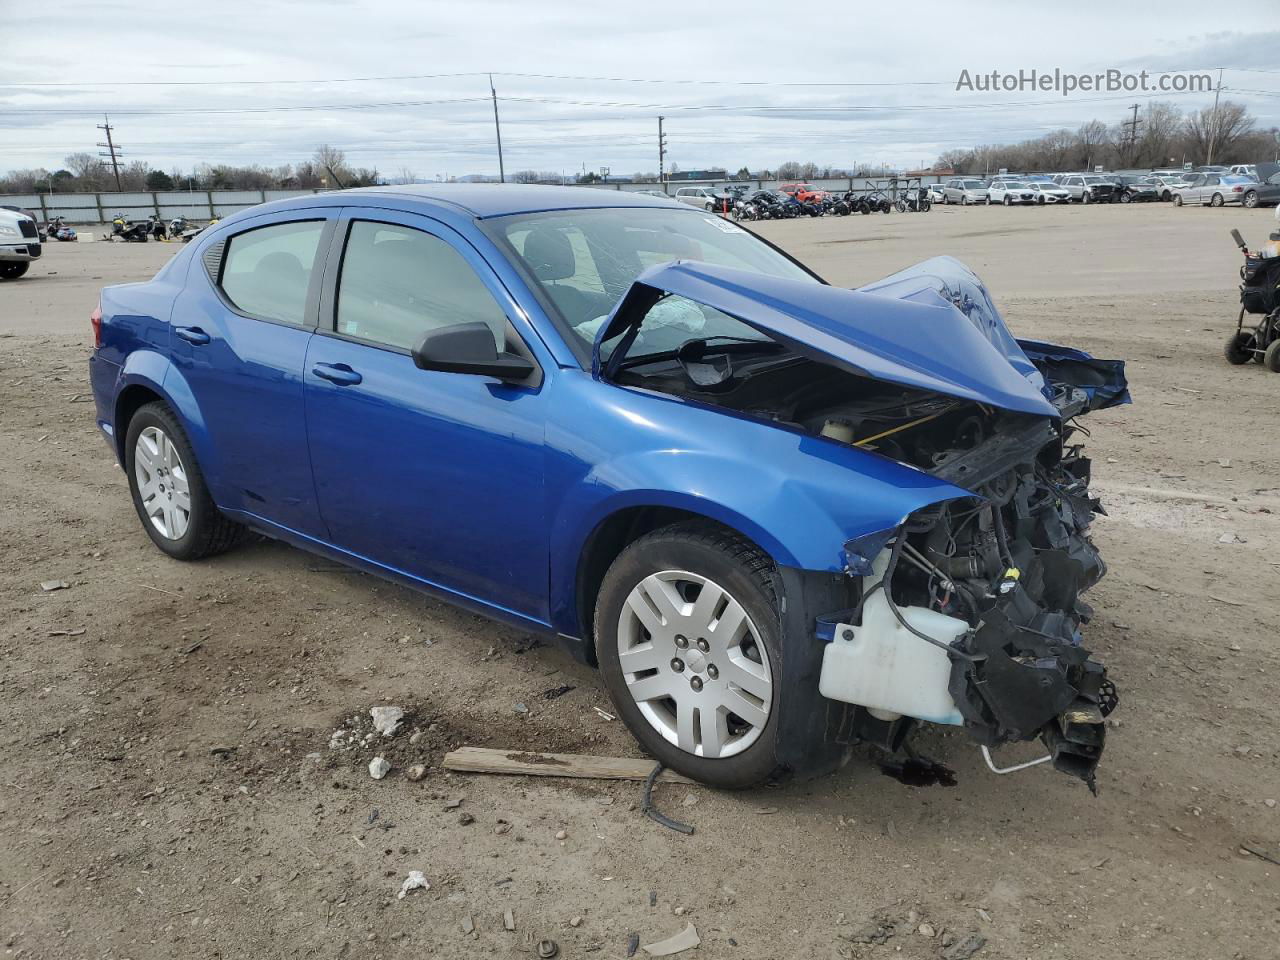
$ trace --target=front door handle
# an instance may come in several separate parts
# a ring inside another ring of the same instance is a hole
[[[362,383],[362,376],[345,364],[336,364],[316,363],[312,368],[312,372],[315,376],[329,381],[340,386],[356,385]]]
[[[178,327],[173,331],[178,337],[194,345],[206,345],[211,342],[211,336],[198,327]]]

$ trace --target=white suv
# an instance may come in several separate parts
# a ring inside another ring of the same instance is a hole
[[[39,258],[42,252],[36,220],[28,216],[0,208],[0,279],[17,279],[26,273],[31,262]]]

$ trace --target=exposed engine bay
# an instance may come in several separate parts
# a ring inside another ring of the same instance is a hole
[[[1082,644],[1080,629],[1092,612],[1079,596],[1102,577],[1106,569],[1089,537],[1089,523],[1102,506],[1089,494],[1090,462],[1076,443],[1072,418],[1088,409],[1090,397],[1083,389],[1049,379],[1059,419],[1002,410],[986,404],[869,379],[760,343],[725,345],[713,352],[696,342],[673,355],[620,369],[618,381],[722,406],[909,464],[973,492],[974,496],[941,502],[910,516],[900,528],[846,546],[850,575],[859,580],[857,607],[824,618],[831,633],[856,636],[870,617],[894,616],[895,644],[932,644],[935,674],[947,707],[921,707],[916,691],[894,691],[892,679],[833,697],[866,707],[854,735],[896,751],[902,748],[918,718],[963,725],[980,745],[989,748],[1016,741],[1042,740],[1055,767],[1095,787],[1095,771],[1104,746],[1106,717],[1118,698],[1104,668]],[[883,650],[851,662],[864,682],[871,663],[901,654]],[[917,684],[932,669],[923,661],[909,670]],[[926,625],[941,622],[941,635]]]

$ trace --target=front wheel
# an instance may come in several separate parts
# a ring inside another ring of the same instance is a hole
[[[1253,359],[1254,335],[1247,331],[1237,331],[1227,341],[1224,348],[1224,355],[1227,362],[1233,365],[1243,365]]]
[[[172,412],[163,403],[155,402],[141,407],[128,422],[125,450],[125,469],[136,511],[152,541],[166,554],[179,560],[194,560],[225,551],[241,539],[245,529],[222,515],[212,500],[186,433]]]
[[[27,273],[30,265],[28,261],[0,261],[0,279],[18,279]]]
[[[1120,203],[1128,203],[1132,202],[1132,198],[1130,194],[1126,193],[1122,193],[1120,197]]]
[[[745,788],[761,783],[775,771],[781,660],[780,580],[772,561],[756,547],[732,532],[702,522],[669,526],[636,540],[619,555],[606,574],[597,599],[594,624],[596,650],[603,680],[621,716],[641,746],[664,765],[701,782],[724,788]]]
[[[1003,199],[1003,205],[1008,206],[1012,206],[1012,201],[1010,196],[1006,195]]]
[[[1209,205],[1216,208],[1223,206],[1224,202],[1223,196],[1216,192],[1212,197]]]
[[[1081,194],[1081,203],[1088,205],[1091,201],[1090,193],[1086,191]]]
[[[1174,194],[1173,199],[1174,206],[1181,207],[1184,202],[1182,196]]]

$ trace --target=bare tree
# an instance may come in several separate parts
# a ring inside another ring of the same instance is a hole
[[[82,190],[89,191],[97,189],[101,182],[102,174],[101,165],[97,156],[87,152],[78,152],[65,156],[64,161],[65,165],[74,175],[78,182],[77,187]]]
[[[1211,144],[1215,157],[1219,158],[1228,155],[1240,139],[1252,131],[1255,121],[1249,116],[1245,107],[1235,102],[1223,101],[1217,108],[1207,107],[1186,117],[1185,132],[1188,151],[1198,158],[1205,158],[1206,163]]]

